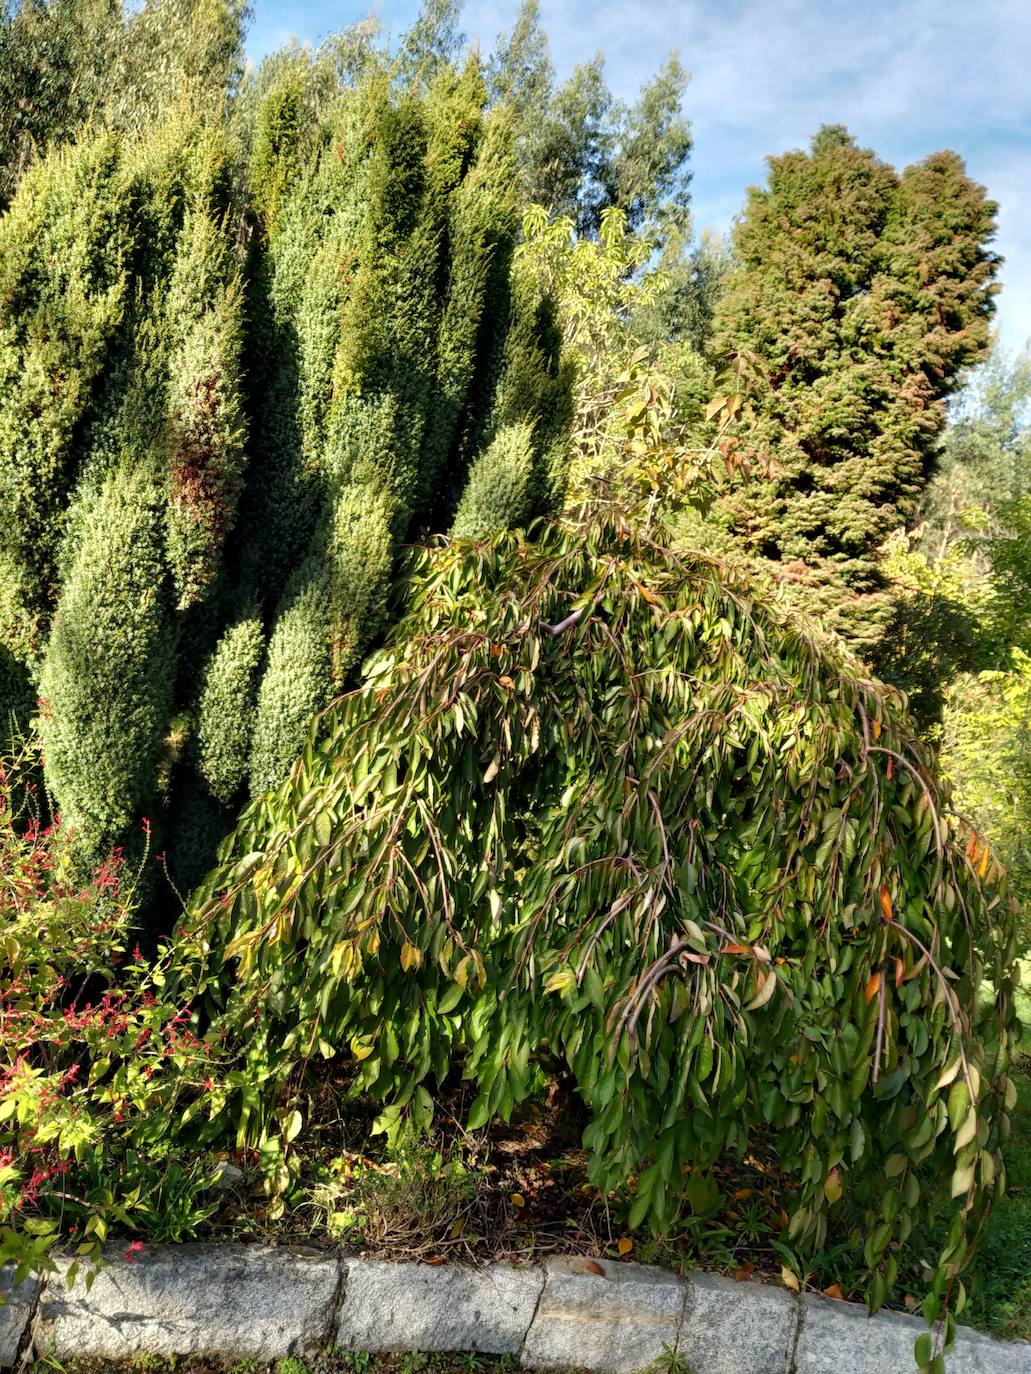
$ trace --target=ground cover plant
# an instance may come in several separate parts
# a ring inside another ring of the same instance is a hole
[[[994,357],[976,398],[947,415],[946,400],[987,352],[994,286],[993,205],[948,152],[898,172],[835,126],[772,164],[728,246],[691,239],[683,69],[672,58],[629,108],[608,93],[600,59],[558,83],[532,0],[489,58],[464,50],[451,0],[433,0],[393,48],[363,25],[243,71],[240,8],[214,0],[150,0],[136,13],[53,2],[3,11],[0,34],[0,301],[0,1260],[42,1269],[60,1242],[89,1270],[109,1239],[122,1249],[195,1235],[288,1237],[432,1259],[538,1255],[562,1248],[720,1269],[925,1312],[917,1364],[937,1374],[958,1315],[1027,1334],[1022,1214],[1024,1075],[1015,1005],[1028,885],[1026,372]],[[101,100],[96,54],[123,53]]]

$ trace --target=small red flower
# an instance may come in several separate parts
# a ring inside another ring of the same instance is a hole
[[[145,1248],[143,1242],[139,1241],[132,1241],[123,1253],[123,1257],[127,1263],[135,1263],[137,1257]]]

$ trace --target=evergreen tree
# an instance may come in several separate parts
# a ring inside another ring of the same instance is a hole
[[[265,647],[262,623],[258,615],[249,615],[231,625],[217,645],[205,670],[197,722],[198,769],[212,796],[228,805],[238,796],[247,776],[256,708],[256,690]]]
[[[232,43],[214,21],[230,11],[196,1],[203,23],[181,50],[213,81],[207,102],[184,101],[145,133],[106,129],[51,152],[27,172],[0,227],[0,481],[6,517],[0,536],[3,722],[24,721],[34,694],[45,697],[47,783],[88,856],[119,840],[143,806],[174,836],[173,871],[196,876],[210,860],[219,815],[251,788],[275,786],[303,745],[311,716],[350,680],[368,645],[385,628],[397,548],[414,534],[449,526],[473,468],[478,506],[494,505],[489,527],[553,508],[563,497],[569,383],[547,294],[513,266],[519,219],[511,131],[504,113],[486,113],[487,91],[477,62],[457,68],[446,62],[446,6],[424,39],[436,65],[404,76],[397,64],[364,49],[358,83],[331,90],[346,55],[284,61],[255,116],[248,179],[255,220],[247,254],[237,191],[239,151],[214,95],[233,89]],[[150,6],[128,20],[159,67],[173,12]],[[501,435],[519,431],[524,462],[497,464]]]
[[[477,64],[461,71],[441,66],[420,98],[375,65],[326,118],[317,166],[294,182],[283,172],[295,155],[294,118],[275,89],[257,120],[259,161],[250,171],[256,201],[270,206],[262,227],[268,243],[261,304],[272,327],[259,340],[254,469],[245,502],[249,547],[241,550],[242,592],[267,608],[270,647],[258,694],[251,767],[253,791],[276,782],[303,745],[309,718],[346,682],[384,618],[395,549],[412,531],[449,521],[476,458],[504,425],[524,423],[534,431],[533,473],[510,519],[554,506],[564,486],[564,464],[554,445],[568,411],[568,378],[557,361],[559,340],[543,299],[515,281],[511,261],[517,226],[511,137],[505,117],[484,115],[486,93]],[[281,597],[270,602],[267,589],[283,587]]]
[[[114,471],[81,513],[82,532],[60,595],[41,676],[42,726],[47,782],[66,825],[70,827],[80,852],[98,861],[141,813],[149,812],[157,791],[157,766],[171,711],[174,670],[174,634],[169,615],[169,590],[163,555],[161,492],[158,485],[126,468]]]
[[[572,218],[581,233],[598,234],[604,210],[615,205],[625,212],[630,229],[645,228],[657,240],[686,225],[689,176],[687,164],[693,142],[681,108],[688,77],[674,53],[629,108],[614,98],[606,84],[601,54],[576,68],[566,81],[558,85],[540,20],[538,0],[524,0],[511,33],[500,39],[487,69],[492,101],[509,109],[513,117],[523,200],[542,205],[552,215]]]
[[[116,135],[101,133],[37,165],[26,177],[11,211],[0,221],[0,510],[0,628],[9,648],[27,665],[36,664],[56,588],[56,563],[69,492],[77,479],[83,456],[76,446],[77,431],[89,409],[126,309],[128,258],[133,249],[132,186],[121,173],[120,143]]]
[[[860,646],[876,642],[892,609],[877,567],[877,550],[916,511],[945,419],[945,400],[987,348],[996,258],[989,250],[996,207],[966,175],[956,154],[938,153],[899,175],[837,126],[818,133],[809,153],[795,152],[771,159],[768,186],[753,190],[734,237],[738,263],[717,314],[717,347],[757,362],[765,380],[754,402],[756,423],[740,436],[740,452],[753,471],[721,504],[721,517],[750,555],[773,561],[786,582],[799,588],[808,606]]]

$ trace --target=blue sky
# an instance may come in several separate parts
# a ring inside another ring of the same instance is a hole
[[[956,149],[1000,205],[997,248],[1005,257],[997,323],[1005,346],[1018,350],[1031,338],[1031,0],[541,0],[542,18],[560,75],[598,50],[605,54],[609,85],[628,100],[673,47],[692,75],[685,106],[694,129],[693,209],[697,226],[726,231],[743,202],[745,188],[764,179],[764,155],[802,146],[823,122],[846,123],[860,141],[900,167],[944,146]],[[248,51],[255,60],[292,36],[313,41],[370,13],[360,2],[257,0]],[[464,28],[486,50],[511,24],[520,0],[467,0]],[[395,35],[409,25],[418,7],[417,0],[379,0],[372,10],[385,30]]]

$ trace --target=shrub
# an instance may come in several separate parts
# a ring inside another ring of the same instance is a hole
[[[1031,935],[1031,657],[1016,649],[1010,670],[965,675],[956,681],[948,695],[942,730],[942,768],[953,781],[958,806],[990,841],[993,850],[1008,872],[1021,909],[1023,948]]]
[[[211,1167],[201,1158],[182,1159],[183,1110],[215,1093],[215,1056],[188,1029],[188,1011],[162,1000],[160,968],[153,975],[132,939],[137,878],[117,848],[84,875],[80,856],[61,822],[48,822],[34,781],[39,769],[38,746],[31,741],[15,753],[0,756],[0,1264],[11,1260],[21,1273],[52,1267],[47,1255],[60,1231],[77,1242],[71,1278],[79,1265],[96,1266],[109,1228],[145,1229],[155,1239],[181,1240],[213,1211]],[[169,1140],[171,1121],[180,1123],[175,1149]]]
[[[217,645],[206,666],[200,699],[197,732],[199,770],[214,797],[227,805],[237,796],[246,779],[256,706],[257,682],[265,648],[261,619],[254,614],[232,624]]]
[[[473,465],[451,530],[452,536],[480,538],[497,533],[522,522],[530,505],[529,490],[533,468],[532,431],[525,423],[501,429],[488,447]]]
[[[174,630],[170,620],[169,591],[163,556],[161,494],[155,484],[125,469],[114,472],[95,495],[85,497],[79,516],[82,528],[57,606],[41,678],[44,753],[48,783],[65,822],[84,854],[95,859],[111,847],[155,799],[158,760],[170,717],[174,666]]]
[[[316,1053],[353,1060],[352,1088],[383,1103],[378,1126],[393,1138],[432,1117],[434,1088],[456,1067],[479,1088],[468,1128],[508,1114],[563,1065],[589,1109],[592,1180],[605,1191],[635,1182],[630,1221],[667,1231],[683,1208],[705,1212],[717,1197],[716,1162],[761,1141],[781,1162],[790,1244],[805,1263],[836,1230],[864,1259],[872,1305],[880,1305],[896,1280],[898,1247],[942,1205],[956,1216],[925,1311],[935,1319],[947,1308],[1002,1177],[1011,1048],[1014,927],[1000,868],[925,767],[897,693],[865,678],[859,665],[778,612],[756,604],[736,576],[711,559],[676,552],[607,518],[581,523],[425,553],[411,581],[406,616],[362,687],[325,711],[287,782],[249,806],[178,931],[181,988],[206,992],[209,1014],[247,1043],[250,1074],[268,1077],[258,1102],[250,1089],[247,1133],[276,1134],[275,1086]]]

